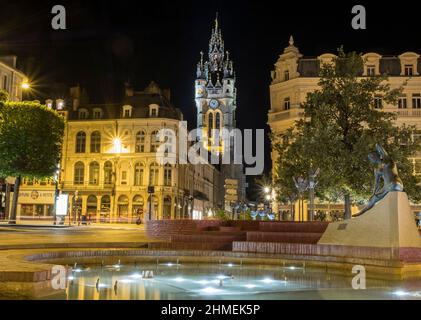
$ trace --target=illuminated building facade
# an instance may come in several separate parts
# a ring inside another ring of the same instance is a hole
[[[307,94],[318,88],[320,64],[329,63],[335,58],[334,54],[326,53],[316,57],[304,57],[299,51],[291,37],[289,41],[289,45],[279,57],[272,72],[272,82],[270,86],[270,109],[268,113],[268,123],[273,133],[278,134],[283,132],[292,126],[303,114],[302,104],[306,99]],[[387,74],[391,89],[404,85],[403,92],[396,105],[388,104],[380,99],[376,99],[376,107],[387,112],[393,112],[397,114],[396,125],[414,125],[421,130],[421,60],[419,54],[412,52],[406,52],[396,56],[382,55],[371,52],[363,55],[364,61],[364,68],[362,76],[367,76]],[[316,203],[316,210],[326,211],[341,214],[343,208],[341,204],[328,204]],[[415,174],[421,174],[421,156],[412,158]],[[274,203],[274,209],[284,212],[290,210],[289,206],[284,206]],[[272,148],[272,169],[275,168],[278,156]],[[420,207],[413,205],[413,211],[420,211]],[[305,203],[305,212],[308,207]],[[276,174],[273,169],[272,176]],[[353,208],[354,212],[358,208]]]

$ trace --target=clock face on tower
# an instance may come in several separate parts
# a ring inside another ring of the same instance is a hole
[[[219,105],[219,101],[215,99],[211,99],[209,103],[209,105],[212,109],[216,109]]]

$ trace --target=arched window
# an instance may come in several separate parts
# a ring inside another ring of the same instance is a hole
[[[142,196],[140,195],[136,195],[133,197],[132,204],[132,208],[133,216],[138,215],[142,215],[143,213],[144,200]]]
[[[149,183],[150,186],[154,186],[158,185],[159,173],[159,168],[158,164],[154,162],[150,166]]]
[[[218,111],[216,114],[215,125],[215,129],[220,130],[221,120],[221,115]]]
[[[164,168],[164,185],[167,186],[171,186],[172,184],[172,168],[170,164],[166,164]]]
[[[89,195],[87,199],[87,212],[88,214],[92,214],[96,215],[97,211],[97,197],[94,195]]]
[[[110,161],[106,161],[104,165],[104,184],[108,185],[112,184],[112,177],[113,171],[112,173],[113,168],[112,167],[112,163]]]
[[[141,153],[145,151],[145,139],[146,135],[144,131],[140,131],[136,133],[135,150],[136,153]]]
[[[91,135],[90,148],[90,152],[93,153],[100,153],[101,145],[101,135],[99,131],[94,131]]]
[[[101,213],[105,213],[103,214],[109,213],[111,206],[111,199],[109,195],[103,195],[101,199],[101,209],[100,207]]]
[[[118,217],[120,218],[122,218],[125,219],[118,222],[127,222],[128,213],[129,199],[126,195],[120,195],[118,199],[118,205],[117,209]]]
[[[80,161],[76,163],[74,167],[74,184],[77,185],[82,185],[84,182],[84,166],[83,162],[80,162]]]
[[[77,133],[76,138],[76,145],[75,152],[78,153],[85,153],[86,145],[86,136],[85,132],[81,131]]]
[[[151,135],[150,152],[157,152],[157,150],[159,146],[160,142],[159,143],[158,131],[156,130],[152,132]]]
[[[99,183],[99,173],[100,167],[98,163],[99,162],[91,162],[89,165],[89,184],[94,185],[98,185]]]
[[[209,113],[208,118],[208,137],[211,137],[212,136],[213,122],[213,113]]]
[[[142,163],[137,163],[135,164],[134,175],[134,185],[136,186],[140,186],[144,185],[143,177],[144,173],[144,167]]]

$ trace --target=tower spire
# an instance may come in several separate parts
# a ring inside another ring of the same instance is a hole
[[[215,25],[215,30],[219,29],[218,28],[218,12],[216,12]]]

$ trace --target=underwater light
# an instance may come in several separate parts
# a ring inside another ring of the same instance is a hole
[[[68,280],[74,280],[76,278],[72,276],[70,276],[69,275]]]
[[[228,263],[227,266],[229,267],[233,267],[233,264],[232,263]]]
[[[207,280],[201,280],[196,283],[198,283],[204,285],[211,283]]]
[[[173,267],[173,263],[169,262],[171,263],[167,263],[167,266],[171,267],[172,265]]]
[[[201,291],[206,294],[214,294],[222,292],[220,291],[222,290],[211,287],[207,287],[201,290]]]
[[[274,280],[270,278],[264,278],[262,281],[265,283],[272,283]]]
[[[394,291],[393,294],[399,296],[404,296],[408,294],[407,292],[400,290],[396,290],[398,291]]]
[[[82,269],[78,268],[76,269],[74,269],[73,272],[77,272],[78,273],[82,272]]]
[[[247,284],[243,286],[250,289],[257,287],[257,285],[251,284]]]
[[[134,273],[136,274],[132,274],[131,277],[137,279],[142,278],[142,275],[138,273]]]
[[[174,281],[179,282],[185,281],[185,279],[181,277],[176,277],[174,280]]]

